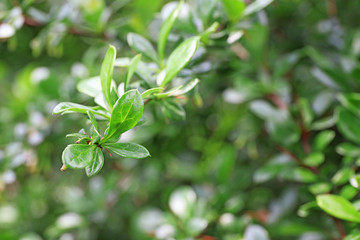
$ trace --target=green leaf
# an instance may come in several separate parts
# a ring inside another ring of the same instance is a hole
[[[97,111],[93,109],[90,107],[79,104],[74,103],[70,102],[62,102],[55,106],[55,107],[53,110],[53,114],[58,114],[62,113],[62,114],[74,112],[85,113],[89,112],[88,111],[94,114],[107,118],[110,118],[107,115],[99,111]]]
[[[70,133],[72,134],[67,134],[66,137],[72,137],[80,139],[83,138],[87,138],[88,136],[88,135],[80,133]]]
[[[180,12],[181,7],[183,3],[183,1],[180,1],[176,8],[173,11],[169,16],[163,23],[160,29],[159,35],[158,38],[158,52],[160,63],[162,64],[164,57],[164,53],[166,44],[168,37],[169,34],[176,20],[176,19]]]
[[[159,88],[152,88],[145,91],[141,94],[142,98],[145,99],[151,95],[155,93],[158,93],[162,91],[164,89],[161,87],[157,87]]]
[[[322,182],[318,182],[320,183],[316,183],[309,186],[309,191],[315,195],[327,193],[330,191],[331,191],[332,185],[330,183]]]
[[[118,139],[122,133],[134,127],[140,119],[142,115],[144,106],[142,98],[138,90],[130,90],[121,96],[115,104],[112,113],[108,130],[106,135],[101,142],[104,142],[109,139],[114,140]]]
[[[304,98],[300,98],[298,102],[299,106],[299,110],[303,121],[306,128],[310,128],[309,127],[314,118],[314,114],[312,110],[308,100]]]
[[[80,144],[69,144],[64,150],[62,156],[62,160],[64,165],[68,168],[85,168],[94,157],[96,153],[95,149],[98,146],[94,145]]]
[[[360,110],[358,106],[360,105],[360,94],[356,93],[351,93],[349,94],[339,94],[338,93],[337,98],[339,101],[343,106],[354,114],[360,117]]]
[[[251,4],[247,6],[243,13],[244,15],[245,16],[250,15],[257,12],[261,10],[267,6],[275,0],[256,0],[256,1],[251,3]]]
[[[304,204],[300,206],[297,212],[297,214],[301,217],[306,217],[310,214],[310,210],[314,208],[317,208],[318,205],[317,204],[315,201],[311,201],[313,202],[309,202]]]
[[[92,158],[89,163],[85,168],[86,174],[90,177],[96,174],[100,171],[103,166],[104,162],[104,156],[100,148],[98,147],[96,147],[95,151]]]
[[[100,136],[98,124],[96,119],[94,115],[89,111],[87,111],[88,116],[92,124],[94,132],[95,133],[91,135],[93,135]]]
[[[124,84],[124,91],[126,92],[128,90],[128,86],[130,82],[130,81],[134,74],[138,64],[139,64],[141,58],[141,54],[139,54],[132,58],[127,70],[126,77]]]
[[[168,94],[168,96],[178,96],[183,95],[187,93],[193,89],[199,82],[199,79],[195,79],[189,82],[184,86],[180,86],[182,87]]]
[[[360,147],[352,144],[350,143],[345,142],[340,144],[336,147],[336,152],[341,155],[353,157],[356,157],[360,156]]]
[[[222,3],[224,7],[225,12],[227,15],[230,21],[235,21],[239,20],[242,15],[244,10],[245,10],[246,5],[245,2],[238,0],[222,0]]]
[[[77,85],[77,90],[80,92],[92,97],[96,97],[101,91],[101,83],[100,76],[95,76],[97,77],[94,77],[80,81]]]
[[[103,94],[108,105],[111,110],[113,104],[111,98],[111,85],[113,72],[114,64],[116,57],[116,49],[114,46],[110,45],[108,49],[102,64],[100,73],[101,85]]]
[[[158,62],[158,59],[157,54],[155,50],[149,41],[143,37],[137,34],[133,33],[129,33],[127,36],[127,41],[130,47],[136,51],[142,54],[150,59],[155,62]]]
[[[314,148],[318,150],[322,150],[326,148],[334,138],[335,136],[335,132],[331,130],[326,130],[328,131],[323,131],[319,133],[316,137],[314,141]]]
[[[185,111],[181,105],[174,102],[174,101],[169,100],[165,100],[161,102],[162,104],[162,110],[165,116],[170,119],[178,121],[184,120],[186,116],[186,112]]]
[[[327,194],[323,194],[325,195],[320,195],[316,197],[316,200],[319,207],[329,214],[337,218],[353,222],[360,222],[360,214],[353,205],[349,201],[342,197],[335,195]]]
[[[343,167],[338,170],[332,178],[331,181],[334,185],[340,185],[345,183],[348,182],[352,175],[353,175],[354,171],[352,168],[347,167]]]
[[[336,122],[336,118],[333,117],[335,116],[328,116],[330,117],[326,117],[313,122],[310,128],[312,130],[322,130],[334,126]]]
[[[102,146],[110,150],[118,155],[122,156],[122,157],[139,159],[148,157],[150,154],[146,148],[138,144],[132,143],[106,143]]]
[[[160,86],[163,87],[169,83],[189,62],[197,49],[199,44],[199,39],[201,39],[197,36],[193,37],[186,40],[177,47],[170,55],[166,64],[166,73],[165,77]]]
[[[348,139],[356,143],[360,144],[360,120],[349,111],[344,108],[340,107],[337,110],[338,115],[338,119],[337,126],[340,132]]]
[[[304,160],[304,164],[308,166],[318,166],[323,163],[325,158],[323,153],[319,152],[314,152],[316,153],[312,153],[305,158]]]

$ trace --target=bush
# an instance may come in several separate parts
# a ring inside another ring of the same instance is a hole
[[[357,6],[356,2],[263,0],[248,1],[230,0],[197,0],[185,2],[145,1],[6,1],[0,3],[0,124],[0,239],[226,239],[358,239],[360,234],[357,228],[360,221],[358,192],[360,179],[357,171],[360,153],[359,138],[360,113],[358,109],[360,35],[357,29]],[[84,172],[60,168],[86,168]],[[74,113],[58,117],[51,113]]]

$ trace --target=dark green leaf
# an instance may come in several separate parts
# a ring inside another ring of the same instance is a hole
[[[337,109],[338,111],[338,117],[337,128],[338,126],[340,132],[348,139],[359,144],[360,144],[360,119],[355,116],[349,111],[344,108],[341,107]]]
[[[329,214],[337,218],[353,222],[360,222],[360,214],[352,204],[347,200],[342,197],[335,195],[327,194],[323,194],[325,195],[320,195],[316,197],[317,203],[319,207]]]
[[[111,85],[113,72],[114,64],[116,57],[116,49],[114,46],[110,45],[103,61],[101,68],[100,75],[102,91],[105,99],[110,109],[112,109],[111,90]]]
[[[67,146],[63,152],[62,157],[63,164],[68,168],[85,168],[94,157],[96,153],[95,149],[98,147],[94,145],[80,144],[71,144]]]
[[[181,7],[183,3],[183,1],[180,1],[176,8],[173,11],[169,16],[163,23],[160,29],[159,35],[158,38],[158,53],[160,61],[161,65],[162,64],[164,57],[164,53],[166,44],[168,37],[169,34],[174,24],[177,17],[180,12]]]
[[[101,169],[104,163],[104,156],[100,148],[98,147],[96,147],[95,152],[93,155],[93,157],[89,163],[85,168],[86,173],[89,177],[94,175],[98,173]]]
[[[150,154],[146,148],[138,144],[132,143],[107,143],[103,144],[103,146],[108,149],[117,154],[123,157],[139,159],[148,157]]]
[[[117,140],[122,133],[134,127],[140,119],[142,115],[144,106],[142,98],[140,94],[137,90],[130,90],[121,96],[115,104],[112,113],[108,130],[106,135],[102,141],[103,142],[110,139],[113,140]]]
[[[360,111],[359,107],[360,103],[360,94],[358,93],[351,93],[349,94],[339,94],[337,97],[337,98],[343,106],[354,114],[358,117],[360,117]]]
[[[130,47],[136,51],[142,54],[155,62],[158,62],[158,59],[157,54],[153,47],[149,41],[143,37],[137,34],[133,33],[129,33],[127,36],[127,40]]]
[[[200,38],[196,36],[197,37],[193,37],[186,40],[177,47],[170,55],[166,64],[166,73],[165,77],[160,86],[163,87],[169,83],[188,63],[191,59],[198,47]]]

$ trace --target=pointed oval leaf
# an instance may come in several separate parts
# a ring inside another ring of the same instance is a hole
[[[198,36],[194,37],[193,37],[186,40],[177,47],[171,54],[166,64],[166,74],[164,79],[161,84],[162,88],[163,87],[167,84],[188,64],[198,47],[200,38]]]
[[[124,91],[126,92],[131,79],[132,78],[139,63],[141,58],[141,54],[139,54],[134,57],[134,59],[133,57],[128,67],[127,73],[126,74],[126,78],[124,84]]]
[[[60,102],[62,103],[57,104],[53,110],[53,114],[57,114],[71,112],[76,112],[85,113],[88,111],[93,111],[93,109],[87,106],[70,102]]]
[[[102,141],[103,142],[110,139],[117,140],[122,133],[134,127],[140,119],[142,115],[144,106],[142,98],[138,90],[131,90],[122,95],[115,104],[112,113],[108,130],[106,135]]]
[[[88,111],[96,115],[103,116],[101,117],[109,118],[109,116],[99,111],[97,111],[93,109],[90,107],[83,105],[70,102],[62,102],[55,106],[55,107],[53,110],[53,114],[58,114],[62,113],[62,114],[74,112],[85,113]]]
[[[337,218],[349,221],[356,222],[360,222],[360,214],[353,205],[353,204],[341,196],[328,194],[323,194],[325,195],[318,195],[316,198],[317,203],[319,207],[329,214]]]
[[[95,148],[98,147],[94,145],[80,144],[69,144],[64,150],[62,156],[62,160],[64,165],[68,168],[85,168],[93,158],[95,153]]]
[[[168,36],[176,20],[176,19],[180,12],[181,7],[183,3],[183,1],[181,1],[169,16],[163,23],[160,29],[158,40],[158,53],[161,64],[162,63],[164,56],[164,52]]]
[[[145,91],[141,94],[142,98],[145,99],[155,93],[158,93],[162,91],[164,89],[161,87],[157,87],[159,88],[152,88]]]
[[[189,82],[185,85],[183,86],[179,89],[175,91],[170,93],[168,96],[178,96],[183,95],[187,93],[193,89],[199,82],[199,79],[195,79]]]
[[[116,49],[114,46],[110,45],[108,49],[102,64],[100,74],[101,83],[102,91],[104,95],[106,101],[110,108],[111,110],[112,108],[111,93],[111,84],[115,59],[116,59]]]
[[[93,130],[92,136],[100,136],[98,124],[96,119],[93,113],[89,111],[87,111],[87,114],[92,124]]]
[[[88,177],[92,176],[98,173],[101,169],[104,163],[104,156],[100,148],[98,147],[97,147],[94,152],[93,157],[89,163],[86,167],[85,170]]]
[[[138,144],[132,143],[106,143],[102,145],[108,149],[117,154],[123,157],[139,159],[148,157],[150,154],[148,150],[144,147]]]
[[[338,117],[337,128],[338,126],[340,132],[348,139],[356,143],[360,144],[360,127],[359,129],[360,124],[360,120],[349,111],[344,108],[338,108]]]
[[[133,33],[129,33],[127,36],[127,41],[130,47],[136,51],[142,54],[152,60],[156,62],[158,62],[158,59],[157,54],[151,43],[148,40],[141,36],[137,34]]]

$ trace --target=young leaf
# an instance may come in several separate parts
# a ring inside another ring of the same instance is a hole
[[[134,74],[138,64],[141,58],[141,54],[139,54],[134,57],[134,59],[133,57],[128,67],[127,73],[126,74],[126,78],[124,84],[124,91],[126,92],[131,79]]]
[[[116,50],[114,46],[110,45],[103,61],[101,68],[100,75],[102,91],[106,101],[110,109],[112,109],[111,92],[110,94],[111,89],[111,85],[113,72],[114,64],[116,57]]]
[[[64,165],[68,168],[85,168],[94,157],[95,153],[96,153],[94,149],[98,147],[96,145],[78,144],[69,144],[64,150],[62,156],[62,160]]]
[[[97,136],[100,136],[98,124],[94,115],[89,111],[87,111],[88,116],[92,124],[94,131]]]
[[[162,91],[164,89],[161,87],[157,87],[159,88],[152,88],[145,91],[141,94],[142,98],[145,99],[150,96],[150,95],[154,93],[158,93]]]
[[[115,104],[112,113],[108,130],[106,135],[102,141],[102,143],[109,139],[113,140],[117,140],[119,138],[120,134],[134,127],[140,119],[142,115],[143,109],[144,107],[143,100],[138,90],[131,90],[122,95]]]
[[[166,73],[165,77],[160,86],[163,87],[171,81],[188,63],[191,59],[198,47],[200,37],[196,36],[186,40],[177,47],[170,55],[166,64]]]
[[[181,7],[183,3],[183,1],[180,1],[176,8],[173,11],[169,16],[163,23],[160,29],[158,40],[158,50],[159,60],[161,64],[164,58],[164,53],[166,44],[168,37],[169,34],[174,24],[176,19],[180,12]]]
[[[183,86],[179,89],[169,94],[168,96],[178,96],[183,95],[187,93],[193,89],[199,82],[199,79],[195,79],[189,82],[184,86]]]
[[[155,62],[158,62],[158,59],[157,54],[153,47],[149,41],[143,37],[137,34],[133,33],[129,33],[127,36],[127,41],[130,47],[136,51],[142,54],[150,59]]]
[[[86,174],[90,177],[98,173],[101,169],[104,163],[104,156],[100,148],[98,147],[97,146],[94,152],[93,157],[85,168]]]
[[[66,137],[72,137],[80,139],[83,138],[87,138],[88,136],[88,135],[80,133],[70,133],[72,134],[67,134]]]
[[[150,154],[146,148],[138,144],[130,143],[107,143],[103,144],[103,148],[104,147],[119,155],[123,157],[130,158],[134,158],[139,159],[148,157]]]
[[[58,114],[62,113],[63,114],[72,112],[87,113],[87,111],[91,112],[94,114],[107,118],[110,118],[107,115],[99,111],[97,111],[93,109],[90,107],[79,104],[74,103],[70,102],[62,102],[55,106],[55,107],[53,110],[53,114]]]
[[[349,221],[356,222],[360,223],[360,214],[354,206],[349,201],[344,198],[340,196],[328,194],[323,194],[325,195],[318,195],[316,198],[317,203],[319,207],[329,214],[337,218]]]

